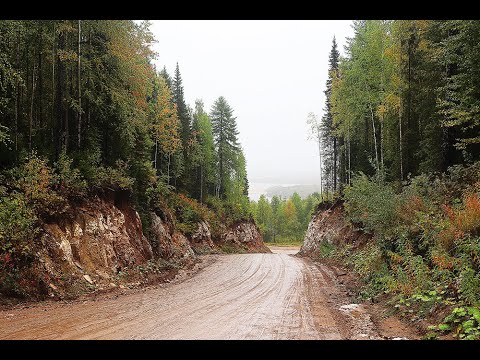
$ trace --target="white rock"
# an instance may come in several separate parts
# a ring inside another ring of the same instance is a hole
[[[353,310],[357,310],[360,306],[359,304],[351,303],[353,304],[341,305],[339,309],[343,311],[348,311],[348,312]]]
[[[91,284],[94,284],[93,280],[91,279],[89,275],[85,274],[84,276],[83,274],[84,279]]]

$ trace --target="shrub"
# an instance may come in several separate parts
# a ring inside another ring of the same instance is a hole
[[[14,184],[21,190],[27,202],[38,215],[44,219],[53,216],[63,213],[68,209],[68,204],[64,197],[60,195],[54,190],[57,184],[55,174],[47,164],[46,160],[40,158],[34,153],[27,158],[25,163],[12,171]]]
[[[72,162],[73,160],[66,155],[65,152],[62,152],[58,160],[55,164],[55,168],[57,173],[56,177],[58,192],[63,196],[67,198],[82,198],[86,195],[87,191],[87,182],[83,178],[77,168],[72,168]]]
[[[13,192],[9,194],[6,193],[5,188],[0,188],[0,254],[10,254],[10,260],[14,260],[11,255],[27,255],[30,251],[29,245],[37,233],[36,222],[36,217],[23,194],[17,192]]]
[[[27,281],[23,270],[30,266],[33,259],[32,249],[33,241],[37,235],[39,230],[35,214],[23,194],[15,191],[11,193],[7,193],[4,187],[0,187],[0,292],[6,295],[15,296],[25,296],[23,282]]]
[[[188,197],[183,194],[178,194],[172,193],[168,200],[169,205],[174,211],[177,222],[177,227],[187,235],[191,235],[196,231],[198,222],[203,220],[209,222],[214,216],[208,208],[197,201]]]
[[[398,198],[392,187],[388,184],[380,177],[368,178],[365,174],[361,173],[352,180],[352,185],[346,187],[344,196],[345,200],[345,208],[347,216],[352,222],[363,224],[365,230],[376,233],[381,236],[386,235],[398,222],[396,210],[398,203]]]
[[[110,167],[98,166],[95,170],[95,172],[90,180],[92,186],[102,189],[107,188],[115,191],[120,190],[132,190],[134,182],[134,178],[127,176],[128,170],[128,164],[118,159],[115,167]]]

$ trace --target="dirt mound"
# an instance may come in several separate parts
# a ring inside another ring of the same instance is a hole
[[[308,227],[299,255],[312,255],[317,252],[321,242],[327,242],[333,244],[348,243],[360,246],[368,241],[372,237],[360,230],[356,229],[344,219],[344,213],[343,202],[339,201],[334,203],[320,204],[317,208]]]

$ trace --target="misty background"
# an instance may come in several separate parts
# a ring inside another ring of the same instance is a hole
[[[154,20],[151,29],[157,41],[153,48],[159,53],[155,63],[159,70],[165,66],[172,76],[178,61],[182,77],[186,102],[193,107],[196,98],[202,99],[208,112],[216,98],[223,95],[234,110],[237,121],[240,142],[246,156],[250,198],[255,200],[270,187],[281,185],[289,186],[299,184],[319,186],[319,169],[318,148],[315,142],[308,139],[307,115],[310,111],[322,116],[325,99],[324,93],[328,72],[328,55],[335,35],[341,55],[347,38],[353,36],[350,20],[305,20],[301,21],[257,20],[212,20]]]

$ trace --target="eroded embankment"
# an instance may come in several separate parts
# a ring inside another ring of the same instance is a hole
[[[11,286],[27,293],[27,298],[40,299],[50,298],[59,299],[72,299],[83,293],[109,291],[118,287],[136,287],[170,279],[182,268],[190,268],[197,260],[198,254],[213,253],[221,253],[223,248],[227,247],[229,252],[269,252],[255,223],[250,220],[241,221],[223,229],[216,237],[212,236],[210,225],[204,221],[198,221],[196,230],[192,233],[186,234],[178,230],[174,218],[168,210],[157,210],[148,214],[150,221],[149,231],[145,232],[138,212],[126,201],[121,201],[121,197],[96,197],[74,206],[68,215],[42,225],[41,232],[34,244],[32,264],[24,272],[29,274],[31,284],[24,284],[20,281]],[[3,302],[10,302],[11,294],[3,294]],[[4,279],[12,279],[11,273],[4,273]]]
[[[327,249],[332,249],[332,245],[338,248],[348,244],[353,252],[360,249],[373,239],[372,235],[363,232],[355,227],[345,219],[343,204],[340,200],[334,203],[323,203],[318,206],[309,225],[301,249],[297,255],[312,260],[323,274],[328,274],[333,289],[343,300],[336,303],[340,304],[338,309],[351,318],[356,319],[359,323],[351,329],[357,334],[357,338],[370,338],[369,331],[376,333],[380,338],[389,339],[396,338],[417,339],[421,337],[420,332],[409,324],[404,323],[396,316],[392,315],[392,309],[387,306],[386,299],[380,301],[373,299],[366,299],[360,295],[365,285],[357,275],[343,263],[322,253],[322,246]],[[338,288],[344,289],[338,293]]]

